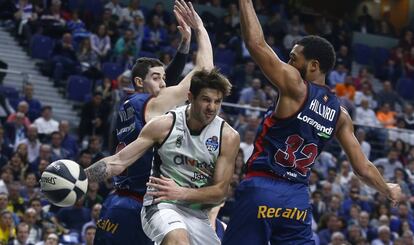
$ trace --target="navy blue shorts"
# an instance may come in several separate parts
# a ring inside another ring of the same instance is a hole
[[[142,229],[140,214],[142,206],[141,202],[133,198],[126,196],[121,196],[117,194],[110,194],[103,204],[99,219],[97,223],[97,228],[94,243],[96,245],[134,245],[138,244],[143,245],[153,245],[153,243],[144,233]]]
[[[312,214],[310,205],[308,188],[306,185],[268,177],[252,177],[241,182],[235,193],[236,202],[231,214],[231,218],[224,235],[222,244],[225,245],[266,245],[271,244],[286,245],[290,244],[295,245],[304,244],[308,245],[315,244],[312,240],[312,232],[311,228]]]

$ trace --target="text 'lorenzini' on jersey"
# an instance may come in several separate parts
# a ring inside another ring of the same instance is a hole
[[[259,171],[269,172],[286,179],[296,182],[307,184],[310,174],[310,169],[326,143],[334,136],[335,127],[340,113],[340,104],[335,94],[331,92],[329,88],[325,86],[321,86],[307,81],[307,97],[299,110],[293,115],[287,118],[279,119],[274,116],[275,106],[270,107],[266,113],[262,123],[258,130],[255,141],[253,154],[248,161],[248,172]]]

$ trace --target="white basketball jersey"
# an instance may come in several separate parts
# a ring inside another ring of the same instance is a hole
[[[152,175],[158,177],[162,175],[166,177],[171,178],[180,186],[190,188],[200,188],[212,184],[215,167],[216,162],[220,152],[221,137],[224,124],[224,120],[216,115],[214,120],[199,132],[193,135],[187,125],[186,114],[187,106],[182,106],[170,112],[174,117],[174,121],[170,132],[164,142],[157,147],[158,150],[153,162]],[[144,199],[144,206],[152,204],[152,198],[146,195]],[[198,204],[191,204],[174,201],[174,203],[178,203],[197,208]]]

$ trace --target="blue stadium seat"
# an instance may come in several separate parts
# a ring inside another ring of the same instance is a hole
[[[372,56],[372,48],[366,45],[362,44],[355,44],[353,48],[353,54],[356,62],[360,64],[367,65],[369,65],[372,59],[371,54]]]
[[[215,48],[214,61],[216,63],[220,63],[230,65],[230,66],[234,64],[235,59],[236,55],[235,54],[232,50],[228,49],[217,48],[216,50]]]
[[[92,91],[92,81],[83,76],[75,75],[73,75],[68,78],[67,93],[67,98],[74,101],[81,102],[87,101],[87,99],[91,97],[90,95]]]
[[[377,75],[379,74],[383,66],[387,61],[390,55],[390,53],[389,49],[378,47],[376,47],[373,51],[373,59],[375,71]]]
[[[53,39],[49,37],[37,34],[36,34],[32,37],[30,45],[31,55],[34,58],[45,60],[48,60],[52,53],[55,43]]]
[[[106,62],[102,64],[102,71],[104,75],[104,76],[109,78],[112,80],[117,79],[118,76],[124,72],[124,68],[118,64],[116,63]]]
[[[414,80],[412,79],[406,78],[402,78],[397,81],[396,90],[399,95],[405,99],[410,101],[414,101]]]
[[[0,93],[4,96],[10,99],[10,98],[14,99],[12,98],[19,98],[19,93],[14,87],[2,86],[4,85],[0,86]]]

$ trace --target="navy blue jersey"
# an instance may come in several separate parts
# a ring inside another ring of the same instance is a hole
[[[336,125],[340,112],[340,104],[335,95],[330,91],[328,87],[306,82],[307,86],[307,97],[298,112],[287,118],[279,119],[274,116],[275,106],[270,107],[266,113],[256,136],[253,154],[248,161],[248,172],[262,171],[271,173],[286,179],[296,182],[307,184],[310,174],[309,170],[327,142],[333,137]]]
[[[121,106],[118,113],[116,128],[116,132],[119,143],[117,148],[117,152],[135,140],[138,136],[145,124],[145,110],[147,103],[152,96],[149,94],[142,93],[140,94],[134,94],[129,96]],[[144,155],[128,168],[120,175],[114,177],[115,188],[120,189],[127,189],[135,192],[141,195],[144,195],[146,190],[146,184],[149,179],[151,169],[153,154],[153,150],[148,150]]]

